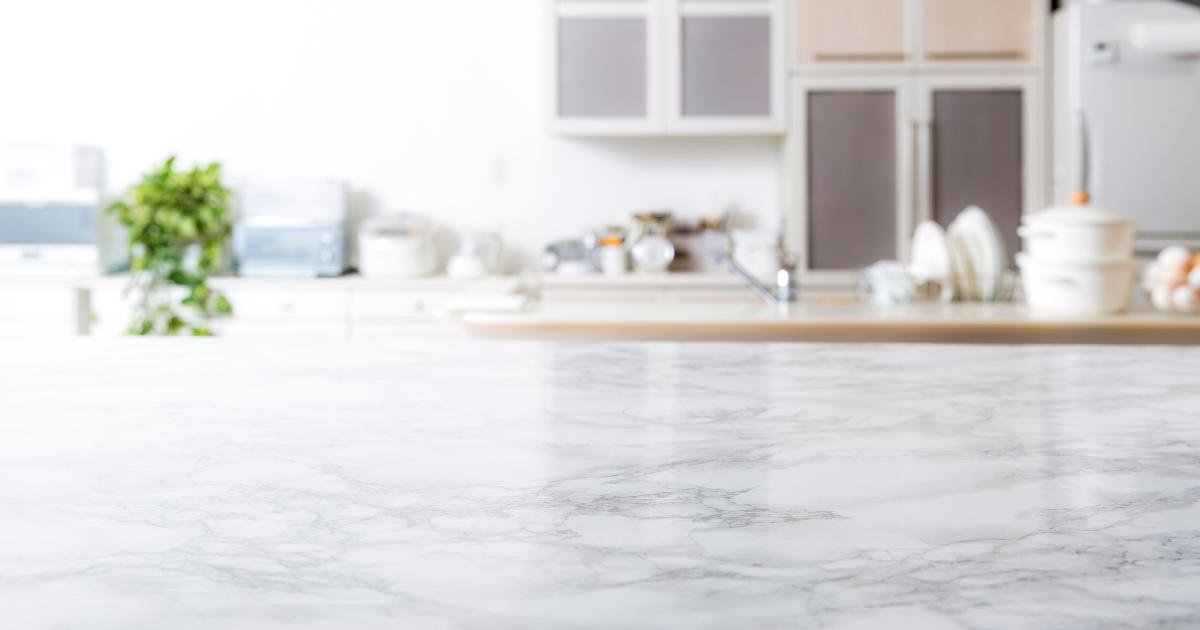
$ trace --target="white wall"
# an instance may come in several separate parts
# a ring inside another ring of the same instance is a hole
[[[376,209],[412,208],[450,226],[501,229],[509,243],[534,252],[548,239],[571,235],[596,224],[624,220],[633,209],[672,206],[682,215],[713,214],[732,202],[772,229],[778,213],[777,140],[763,139],[576,140],[553,137],[543,129],[540,0],[0,0],[0,140],[42,140],[97,144],[108,152],[111,187],[124,188],[156,161],[174,152],[187,161],[222,160],[233,178],[255,173],[344,177]]]

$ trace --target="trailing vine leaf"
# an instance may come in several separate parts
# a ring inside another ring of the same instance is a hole
[[[233,307],[227,298],[208,284],[209,278],[221,270],[232,229],[228,189],[222,184],[220,164],[214,163],[188,170],[175,170],[175,157],[170,157],[129,191],[125,199],[115,201],[106,208],[128,229],[132,275],[129,292],[136,294],[136,305],[129,335],[175,335],[212,336],[212,320],[232,315]]]

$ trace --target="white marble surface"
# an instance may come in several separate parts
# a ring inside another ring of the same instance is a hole
[[[1200,625],[1200,350],[1175,348],[732,345],[590,345],[447,343],[245,345],[224,341],[76,340],[55,345],[7,343],[0,353],[0,619],[5,628],[268,629],[414,628],[1195,627]]]

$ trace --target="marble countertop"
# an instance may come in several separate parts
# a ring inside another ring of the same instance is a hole
[[[430,340],[419,343],[234,343],[228,340],[80,340],[6,345],[0,356],[0,618],[10,628],[333,629],[417,628],[1196,627],[1200,614],[1200,349],[1168,347],[484,343]]]

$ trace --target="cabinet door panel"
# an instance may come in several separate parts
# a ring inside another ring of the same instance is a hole
[[[1017,235],[1024,204],[1024,145],[1023,95],[1019,89],[989,90],[961,90],[945,89],[932,92],[933,131],[932,140],[932,199],[934,218],[945,227],[967,206],[977,205],[989,214],[1002,234],[1011,259],[1021,246]]]
[[[565,118],[639,118],[647,116],[647,76],[648,72],[647,23],[643,17],[561,17],[558,29],[558,115]]]
[[[688,117],[770,116],[772,112],[771,18],[766,16],[706,16],[683,18],[681,40],[682,68],[682,115]]]
[[[896,258],[897,201],[896,126],[897,94],[887,91],[814,91],[807,94],[807,130],[806,165],[808,222],[807,237],[808,267],[814,270],[841,270],[862,268],[878,260]]]
[[[1021,60],[1030,58],[1033,35],[1033,16],[1031,0],[924,0],[924,33],[925,55],[928,60]]]
[[[803,64],[831,62],[864,62],[903,61],[908,56],[905,38],[905,11],[907,0],[798,0],[796,7],[798,61]]]

